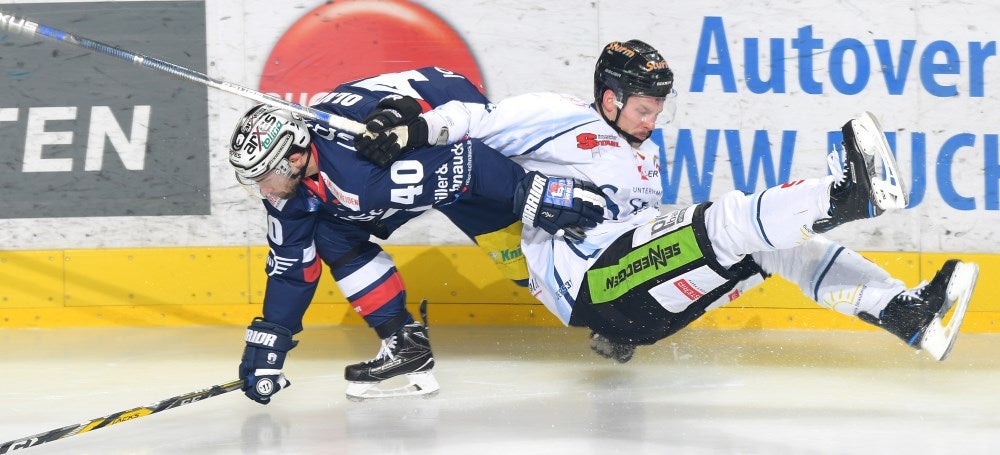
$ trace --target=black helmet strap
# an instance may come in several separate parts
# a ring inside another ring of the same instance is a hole
[[[611,88],[605,87],[600,98],[596,100],[594,106],[601,116],[614,130],[631,144],[640,144],[644,141],[626,132],[618,126],[618,120],[622,110],[627,102],[628,98],[628,94],[622,94],[621,107],[617,108],[614,119],[610,119],[605,113],[603,107],[603,93],[607,90],[615,91]]]

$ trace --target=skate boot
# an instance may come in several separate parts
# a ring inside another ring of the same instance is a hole
[[[877,316],[863,312],[858,314],[860,319],[889,331],[917,350],[924,349],[937,360],[944,360],[950,352],[956,339],[978,277],[978,266],[973,263],[966,263],[951,259],[946,262],[929,283],[922,283],[916,288],[904,291],[892,299],[883,311]],[[949,322],[943,320],[951,311]]]
[[[361,363],[350,365],[345,368],[345,379],[349,382],[346,393],[348,400],[357,401],[373,398],[387,398],[391,397],[423,395],[431,396],[438,391],[439,386],[431,371],[434,365],[434,360],[425,326],[415,322],[403,327],[391,336],[382,340],[382,346],[375,358]],[[380,388],[380,384],[384,381],[403,374],[410,383],[394,388]]]
[[[632,358],[637,347],[632,344],[621,343],[613,341],[597,333],[592,331],[590,337],[590,347],[594,352],[603,357],[615,360],[619,363],[626,363]]]
[[[828,156],[828,164],[835,180],[830,189],[830,217],[816,221],[813,225],[813,232],[823,233],[847,222],[879,216],[886,210],[905,208],[908,203],[908,191],[902,181],[893,155],[879,123],[870,112],[866,112],[842,126],[844,154],[843,166],[841,166],[835,149]]]

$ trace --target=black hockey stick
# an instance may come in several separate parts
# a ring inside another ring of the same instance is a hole
[[[358,134],[365,131],[365,127],[360,123],[306,106],[290,102],[278,97],[235,84],[214,78],[202,73],[167,62],[71,34],[22,17],[17,17],[0,10],[0,26],[10,31],[28,36],[39,36],[101,53],[147,68],[167,73],[182,79],[198,83],[265,104],[297,113],[307,118],[322,122],[336,129]]]
[[[23,449],[113,425],[202,400],[232,391],[242,389],[243,380],[237,380],[221,385],[215,385],[210,388],[170,398],[147,406],[135,408],[85,422],[60,428],[0,444],[0,454],[5,454],[13,450]]]

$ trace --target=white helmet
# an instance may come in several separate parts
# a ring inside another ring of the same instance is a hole
[[[242,183],[253,181],[279,166],[290,153],[308,148],[310,141],[308,127],[300,116],[278,108],[260,104],[249,110],[240,120],[231,138],[229,146],[229,162],[235,168],[237,179]]]

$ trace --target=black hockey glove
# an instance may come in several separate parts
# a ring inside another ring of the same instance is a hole
[[[590,337],[590,347],[594,352],[603,357],[615,360],[619,363],[626,363],[632,358],[636,349],[636,345],[612,341],[596,332],[592,331]]]
[[[417,119],[422,112],[422,108],[418,101],[412,97],[399,95],[390,95],[381,99],[374,109],[363,121],[367,130],[374,133],[384,132],[395,127],[411,123]]]
[[[272,395],[284,388],[289,387],[290,383],[281,371],[287,352],[296,346],[298,342],[291,339],[291,331],[281,326],[267,322],[262,318],[257,317],[246,330],[246,344],[239,370],[239,378],[245,380],[242,389],[247,397],[262,404],[269,404]]]
[[[428,128],[426,123],[420,116],[422,108],[415,98],[406,96],[390,95],[379,101],[375,110],[364,119],[366,131],[355,136],[355,147],[358,153],[366,159],[380,167],[386,167],[395,161],[403,152],[427,145]]]
[[[531,171],[516,187],[514,197],[514,213],[521,216],[522,222],[531,226],[538,227],[553,235],[565,237],[573,241],[582,241],[586,236],[583,229],[591,228],[602,222],[606,203],[601,191],[592,183],[577,179],[567,178],[550,178],[536,171]]]

